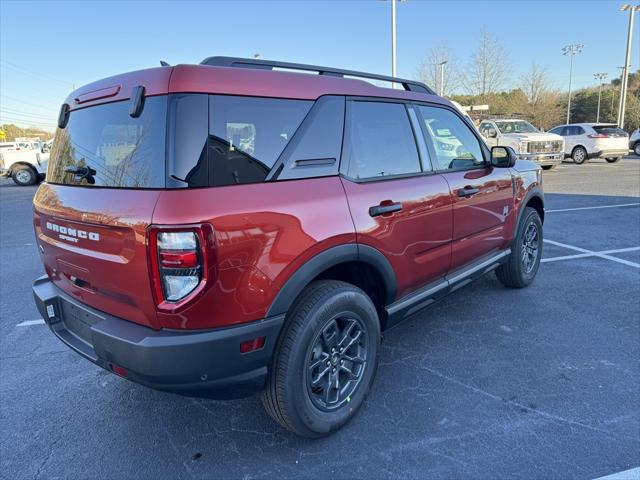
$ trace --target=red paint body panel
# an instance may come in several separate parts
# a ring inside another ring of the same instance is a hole
[[[164,327],[201,329],[246,322],[263,318],[277,292],[291,275],[310,258],[332,246],[355,242],[356,238],[345,195],[339,177],[322,178],[237,186],[182,190],[168,190],[161,193],[153,220],[154,224],[169,225],[209,222],[215,230],[217,263],[217,277],[214,284],[203,297],[192,303],[178,315],[157,314]]]
[[[451,270],[455,270],[494,250],[505,248],[510,241],[507,219],[516,214],[514,209],[512,179],[510,169],[487,167],[488,168],[456,172],[451,172],[443,174],[450,187],[453,204],[453,237]],[[480,191],[469,197],[459,197],[458,191],[466,187],[475,187]]]
[[[451,250],[452,203],[447,182],[439,175],[423,175],[411,178],[373,182],[357,183],[344,179],[343,181],[357,233],[358,242],[372,246],[382,252],[389,261],[396,275],[397,283],[397,299],[422,286],[444,276],[450,268]],[[403,207],[401,211],[374,217],[369,216],[369,208],[386,201],[401,202]]]
[[[41,256],[47,273],[58,287],[80,301],[99,310],[144,325],[159,328],[152,294],[148,267],[146,241],[146,229],[150,223],[159,192],[151,190],[104,189],[42,184],[34,197],[34,226],[37,239],[44,251]],[[61,234],[47,227],[47,223],[73,230],[77,233],[66,237],[76,238],[77,242],[60,239]],[[78,238],[78,231],[97,233],[100,239]],[[81,281],[72,283],[72,276]]]
[[[99,104],[129,99],[133,88],[139,85],[145,86],[145,95],[152,96],[173,93],[203,93],[257,96],[314,100],[323,95],[344,95],[382,97],[431,102],[441,104],[450,104],[438,96],[396,89],[381,88],[362,80],[287,72],[199,65],[178,65],[174,67],[161,67],[136,71],[110,77],[86,85],[69,94],[65,102],[70,105],[71,110]],[[117,93],[104,98],[95,98],[91,100],[83,100],[81,106],[76,103],[75,98],[91,98],[91,93],[98,91],[119,88]]]

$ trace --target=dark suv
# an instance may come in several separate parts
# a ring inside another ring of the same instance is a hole
[[[370,389],[377,369],[381,331],[491,270],[508,287],[525,287],[537,274],[542,246],[543,199],[540,170],[531,162],[517,161],[508,147],[487,148],[472,124],[449,102],[418,82],[330,68],[213,56],[198,65],[165,66],[107,78],[73,91],[61,108],[47,176],[34,198],[34,228],[46,274],[33,284],[36,305],[53,333],[81,356],[125,378],[153,388],[191,395],[234,397],[260,391],[267,412],[284,427],[304,436],[322,436],[339,428],[357,412]],[[350,76],[394,82],[403,89],[382,88]]]

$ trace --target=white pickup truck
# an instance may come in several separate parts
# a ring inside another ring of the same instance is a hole
[[[536,162],[544,169],[550,170],[561,163],[564,158],[564,139],[559,135],[541,132],[528,122],[517,119],[483,120],[478,129],[489,147],[498,145],[513,147],[519,159],[526,159]]]
[[[11,177],[17,185],[23,186],[36,184],[44,178],[48,165],[49,153],[43,153],[41,149],[17,147],[10,142],[6,142],[0,145],[0,176]]]

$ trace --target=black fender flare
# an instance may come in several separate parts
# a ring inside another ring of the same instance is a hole
[[[385,304],[389,304],[394,301],[396,294],[396,279],[395,274],[388,260],[380,251],[370,246],[354,243],[331,247],[316,255],[305,263],[289,278],[278,292],[267,311],[266,318],[286,313],[290,308],[294,301],[306,286],[315,278],[327,269],[342,263],[351,262],[361,262],[367,264],[376,270],[384,281],[383,289],[385,293]]]
[[[521,206],[518,213],[517,221],[515,227],[515,232],[517,232],[518,227],[527,205],[532,198],[537,197],[541,202],[543,206],[543,213],[545,209],[544,195],[541,189],[537,187],[534,187],[526,194],[521,203]],[[540,221],[544,221],[544,213],[543,215]],[[516,236],[514,233],[514,237]]]

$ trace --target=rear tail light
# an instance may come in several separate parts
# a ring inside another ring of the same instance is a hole
[[[592,134],[588,135],[588,138],[609,138],[609,135],[605,134]]]
[[[192,298],[203,289],[211,273],[206,270],[212,265],[213,231],[211,225],[199,225],[180,228],[153,227],[149,233],[149,257],[156,301],[160,310],[174,310]]]

